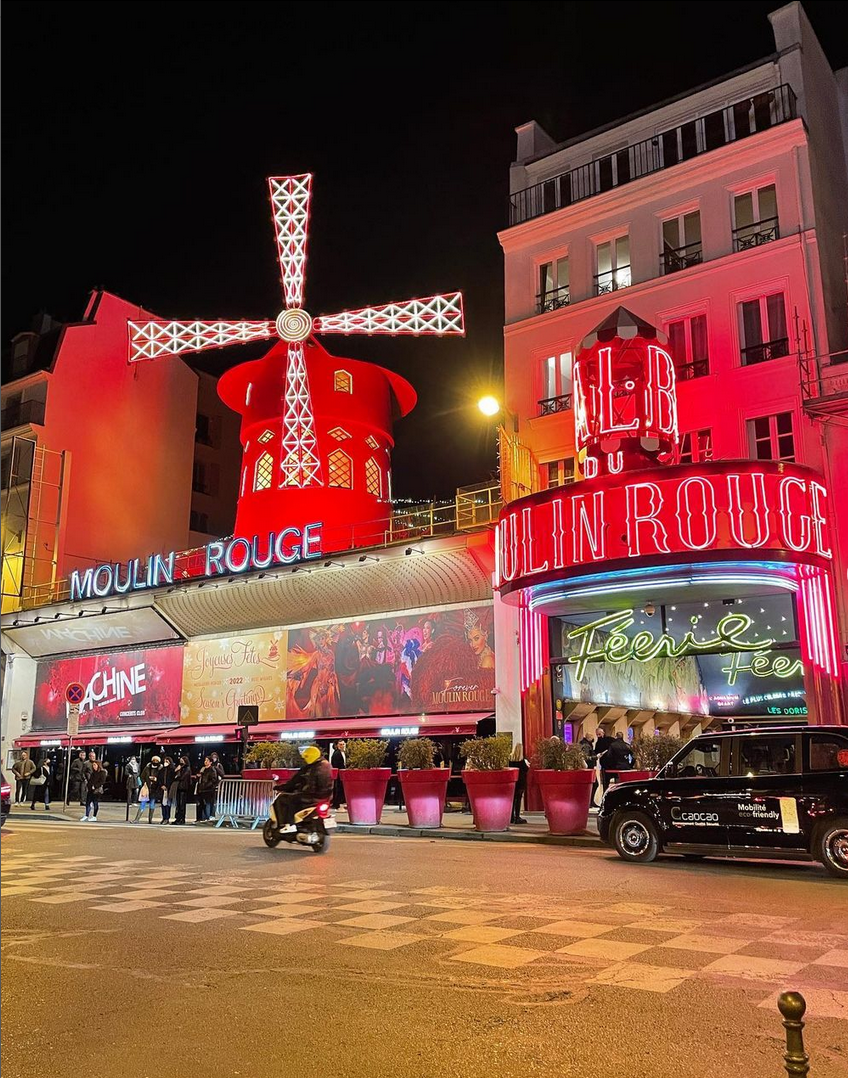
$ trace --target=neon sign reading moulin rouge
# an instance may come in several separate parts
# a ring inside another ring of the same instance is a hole
[[[633,473],[629,482],[619,475],[583,481],[561,491],[532,495],[511,504],[502,514],[498,528],[496,581],[507,592],[528,583],[525,578],[603,561],[720,550],[744,551],[775,550],[801,555],[800,561],[832,559],[827,533],[827,490],[807,469],[791,464],[763,462],[753,466],[741,461],[709,465],[669,467]]]
[[[264,537],[255,536],[250,540],[240,537],[210,543],[204,548],[205,554],[202,570],[192,575],[203,576],[230,575],[280,564],[284,565],[321,557],[322,523],[311,523],[301,528],[289,527]],[[178,555],[173,552],[167,555],[152,555],[144,566],[140,559],[134,559],[125,565],[119,563],[105,564],[80,572],[74,569],[70,578],[70,601],[89,599],[174,584]]]
[[[744,614],[729,614],[719,619],[714,636],[698,639],[692,630],[687,631],[679,641],[666,632],[655,637],[650,631],[641,631],[628,638],[625,632],[635,621],[633,609],[610,614],[568,632],[568,639],[577,645],[577,654],[568,657],[568,662],[575,665],[575,678],[582,681],[588,663],[602,661],[618,664],[628,661],[648,662],[661,656],[675,658],[686,655],[727,651],[757,653],[748,668],[757,676],[767,676],[770,672],[780,677],[788,677],[801,671],[801,662],[782,657],[783,663],[779,669],[769,666],[769,658],[764,653],[770,650],[776,642],[771,638],[748,640],[744,638],[753,623],[752,619]],[[608,633],[600,647],[595,647],[595,637],[598,630]],[[733,682],[739,665],[732,664],[730,668],[723,668],[723,672],[733,672]],[[693,618],[691,624],[695,627],[698,618]]]

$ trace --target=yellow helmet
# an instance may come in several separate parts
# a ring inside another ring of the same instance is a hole
[[[306,765],[310,765],[316,763],[321,757],[321,751],[317,746],[311,745],[301,749],[300,750],[300,754]]]

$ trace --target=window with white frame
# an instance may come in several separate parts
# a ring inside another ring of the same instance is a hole
[[[687,432],[681,435],[678,456],[680,464],[695,463],[713,460],[712,439],[711,428],[698,431]]]
[[[750,365],[789,355],[789,344],[787,327],[785,298],[783,292],[775,292],[738,303],[738,314],[741,345],[741,357],[744,365]]]
[[[254,476],[253,490],[258,491],[270,488],[272,484],[273,472],[273,456],[269,453],[265,453],[260,455],[256,462]]]
[[[566,351],[555,355],[545,357],[541,362],[541,385],[540,416],[566,410],[571,407],[570,395],[572,382],[572,351]]]
[[[597,295],[609,293],[630,286],[631,282],[629,235],[625,234],[596,244],[596,260],[595,291]]]
[[[695,210],[670,217],[662,222],[662,246],[661,269],[665,275],[702,263],[702,250],[700,212]]]
[[[352,436],[341,427],[335,427],[328,432],[329,436],[335,440],[340,442],[350,438]]]
[[[273,432],[269,429],[267,429],[258,437],[257,441],[262,444],[265,444],[272,440],[273,436]]]
[[[568,257],[564,256],[559,258],[541,263],[538,269],[537,314],[558,309],[568,305],[570,301],[569,282],[569,270]]]
[[[567,458],[548,462],[542,465],[543,480],[547,488],[554,488],[574,482],[575,478],[575,471],[574,458]]]
[[[352,460],[342,449],[334,449],[328,456],[328,487],[351,489],[353,485],[353,471]]]
[[[751,456],[758,460],[774,460],[791,462],[795,460],[795,449],[792,413],[785,412],[773,415],[757,417],[748,421],[748,431]]]
[[[669,347],[675,366],[677,380],[683,381],[709,374],[709,352],[706,314],[700,313],[669,322],[666,326],[666,332],[669,338]]]
[[[380,468],[376,460],[369,458],[365,464],[365,476],[366,490],[369,495],[379,498],[381,494],[381,475]]]
[[[339,392],[352,393],[352,377],[350,373],[344,370],[336,370],[334,373],[334,391]]]
[[[734,198],[734,251],[747,250],[779,238],[779,224],[775,184],[770,184],[745,192],[736,194]]]

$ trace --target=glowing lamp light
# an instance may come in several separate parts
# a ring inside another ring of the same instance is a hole
[[[488,417],[492,417],[500,413],[501,407],[497,399],[492,396],[483,396],[478,402],[478,408],[481,413]]]

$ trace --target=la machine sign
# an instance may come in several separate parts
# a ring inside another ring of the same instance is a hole
[[[798,465],[781,462],[739,462],[657,468],[585,481],[514,501],[501,513],[496,549],[496,585],[505,593],[543,579],[603,562],[623,562],[644,557],[669,561],[675,556],[727,551],[749,559],[769,552],[794,561],[825,565],[833,558],[827,531],[827,491],[814,473]]]
[[[213,542],[197,551],[164,555],[153,555],[146,561],[135,559],[126,564],[108,563],[82,571],[74,570],[70,578],[70,600],[74,601],[166,586],[185,579],[230,575],[319,558],[322,552],[322,523],[310,523],[301,528],[290,527],[251,538],[240,537]]]

